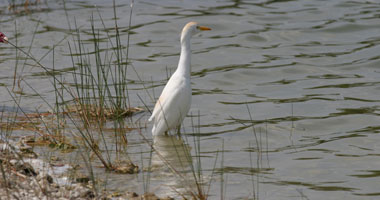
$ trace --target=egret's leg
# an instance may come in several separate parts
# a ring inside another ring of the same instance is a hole
[[[181,126],[180,124],[177,128],[177,135],[180,136],[181,135],[180,130]]]

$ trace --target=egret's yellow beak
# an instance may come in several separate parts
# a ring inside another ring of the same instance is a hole
[[[199,26],[200,31],[201,30],[204,31],[213,30],[211,28],[203,26]]]

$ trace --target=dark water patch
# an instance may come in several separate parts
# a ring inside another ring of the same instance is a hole
[[[321,75],[313,75],[307,76],[307,78],[312,79],[337,79],[354,78],[365,78],[361,75],[353,74],[341,75],[343,74],[325,74]]]
[[[369,148],[362,147],[355,145],[349,145],[349,146],[357,148],[361,150],[369,151],[373,151],[373,149],[369,149]]]
[[[322,44],[321,42],[317,41],[307,41],[309,42],[299,43],[294,45],[294,46],[299,47],[309,47],[324,46],[329,46],[326,44]],[[335,43],[334,46],[336,45]]]
[[[380,58],[380,56],[375,56],[368,58],[368,61],[379,60]]]
[[[261,147],[252,147],[242,148],[242,151],[247,152],[254,152],[262,154],[272,153],[276,152],[278,152],[270,149],[263,149],[267,147],[261,146],[263,145],[263,141],[262,140],[260,144],[257,144]],[[265,133],[258,133],[260,138],[260,134],[262,134],[261,137],[263,137],[262,135]],[[262,156],[264,155],[259,155]],[[266,158],[266,155],[265,156]]]
[[[295,158],[292,160],[316,160],[323,159],[323,157],[303,157],[299,158]]]
[[[179,53],[156,53],[158,54],[153,54],[147,57],[150,58],[165,57],[179,56]]]
[[[368,155],[364,155],[350,154],[335,154],[335,156],[340,157],[345,157],[356,158],[365,157]]]
[[[196,54],[203,53],[212,51],[218,49],[223,48],[223,49],[232,47],[233,48],[251,48],[249,47],[244,46],[241,44],[226,44],[224,45],[220,45],[216,46],[208,47],[203,50],[195,52],[192,53]]]
[[[43,28],[43,30],[39,30],[35,33],[37,34],[40,34],[50,32],[60,32],[64,33],[69,34],[73,33],[73,31],[69,29],[65,29],[63,28],[57,27],[50,25],[44,25]]]
[[[148,45],[152,43],[152,41],[150,40],[146,40],[148,41],[136,43],[137,46],[147,47],[151,47]]]
[[[380,154],[370,153],[367,155],[370,156],[380,157]]]
[[[307,140],[303,139],[299,139],[298,141],[304,143],[300,144],[297,144],[289,145],[274,149],[274,151],[281,152],[289,150],[293,150],[292,151],[287,153],[288,154],[293,154],[295,153],[308,151],[312,146],[314,150],[318,146],[322,144],[330,143],[336,141],[349,138],[351,139],[354,138],[367,137],[366,135],[356,134],[350,134],[332,137],[330,136],[335,134],[333,133],[334,134],[330,134],[326,137],[318,137],[308,138]],[[336,152],[340,151],[326,150],[326,153],[330,154],[332,153],[336,153],[335,155],[342,156],[342,157],[346,155],[348,156],[346,157],[350,157],[351,155],[339,153]],[[351,156],[358,157],[362,157],[357,155],[353,155]]]
[[[354,191],[359,189],[356,188],[348,187],[332,186],[316,186],[314,187],[310,187],[310,189],[320,191]]]
[[[113,9],[113,5],[114,6],[112,3],[104,4],[99,3],[97,4],[90,4],[86,1],[74,1],[70,3],[73,3],[77,8],[78,6],[78,9],[82,8],[91,9],[95,9],[106,8]],[[129,6],[129,4],[123,4],[119,2],[116,5],[115,3],[115,7],[117,7],[117,8]]]
[[[376,86],[380,84],[380,82],[359,82],[357,83],[349,83],[337,84],[325,85],[313,87],[307,88],[305,89],[316,89],[333,88],[344,88],[342,89],[350,88],[363,87],[367,87]]]
[[[142,23],[130,26],[131,27],[127,26],[118,25],[118,29],[120,36],[126,36],[127,34],[134,35],[139,33],[136,31],[132,31],[134,30],[148,26],[157,24],[162,23],[169,23],[165,20],[157,20],[155,21],[148,22],[146,23]],[[115,27],[111,26],[107,27],[97,28],[95,28],[96,34],[101,33],[114,33],[112,34],[107,35],[107,37],[114,38],[116,37],[115,31]],[[80,31],[86,35],[93,36],[93,34],[92,29],[86,26],[87,27],[80,28]]]
[[[279,181],[275,182],[262,182],[266,184],[283,185],[288,185],[301,186],[306,187],[312,190],[321,191],[352,191],[359,190],[356,188],[349,187],[333,186],[322,186],[326,184],[332,184],[330,183],[314,183],[316,184],[311,183],[296,181]],[[335,184],[340,183],[345,183],[343,182],[334,182]]]
[[[150,59],[146,58],[144,59],[130,59],[132,60],[142,62],[153,62],[158,61],[154,59]]]
[[[279,44],[273,44],[266,46],[261,46],[260,48],[264,50],[270,49],[274,49],[278,48],[281,44],[277,43]],[[262,56],[269,58],[273,58],[268,60],[276,60],[280,58],[281,57],[269,55],[264,55]],[[275,58],[277,59],[272,59]]]
[[[207,8],[210,10],[220,10],[229,9],[227,10],[234,9],[247,9],[242,6],[243,4],[244,6],[244,2],[234,1],[235,2],[230,2],[232,3],[228,5],[224,5],[212,7]]]
[[[360,133],[380,133],[380,126],[370,126],[356,130],[355,130],[351,132]]]
[[[252,35],[252,34],[254,35],[259,34],[263,32],[266,32],[270,30],[267,26],[266,28],[260,28],[252,30],[243,31],[238,34],[240,35],[247,34]]]
[[[327,143],[332,141],[334,140],[327,140],[321,139],[314,142],[312,142],[301,144],[296,144],[288,145],[281,147],[273,149],[273,152],[283,152],[290,151],[285,154],[292,154],[296,153],[300,150],[309,148],[310,147],[315,147],[319,145]]]
[[[335,5],[335,7],[350,8],[361,6],[376,5],[378,5],[378,3],[369,1],[342,1],[344,2],[340,2]]]
[[[336,98],[332,98],[322,97],[325,95],[320,96],[317,94],[315,95],[306,95],[303,97],[294,98],[278,99],[268,99],[249,101],[239,102],[235,102],[217,101],[220,103],[228,105],[237,105],[252,104],[270,102],[276,104],[293,103],[297,103],[310,101],[314,100],[327,101],[337,101],[337,99]]]
[[[277,124],[283,122],[295,122],[305,120],[328,119],[326,118],[332,117],[330,116],[320,116],[316,117],[304,116],[289,116],[273,118],[269,118],[264,120],[259,120],[243,119],[237,118],[230,116],[231,117],[226,120],[234,121],[235,123],[244,125],[247,127],[262,124]]]
[[[197,133],[186,133],[186,135],[195,137],[196,136],[202,135],[200,136],[204,137],[215,136],[227,133],[235,133],[243,130],[247,128],[251,128],[249,126],[247,127],[240,127],[229,129],[222,130],[218,131],[216,131],[210,132],[212,131]]]
[[[226,94],[231,95],[234,93],[227,92],[219,88],[215,88],[210,90],[200,89],[195,89],[195,88],[192,90],[192,94],[195,95],[211,94]]]
[[[369,44],[376,45],[380,44],[380,38],[379,36],[376,36],[374,37],[367,38],[359,43],[363,44]]]
[[[316,30],[323,29],[328,26],[328,25],[333,24],[337,22],[337,20],[333,19],[326,19],[328,20],[323,20],[319,22],[321,24],[313,26],[308,30],[304,32],[315,32]]]
[[[268,60],[261,62],[252,62],[253,64],[258,63],[258,64],[262,64],[264,63],[269,65],[264,65],[254,66],[254,68],[259,69],[265,69],[280,68],[285,67],[294,66],[298,64],[297,62],[289,62],[285,61],[285,64],[279,64],[273,65],[275,64],[269,64],[270,62],[268,61],[272,61],[282,59],[279,57],[275,56],[263,55],[268,58],[266,59]]]
[[[376,196],[380,196],[380,192],[376,193],[353,193],[353,195],[362,196],[370,196],[368,197]]]
[[[287,80],[283,79],[281,80],[275,81],[267,83],[256,84],[259,86],[272,85],[285,85],[297,82],[297,80]]]
[[[304,53],[300,53],[294,56],[294,57],[299,58],[312,58],[329,57],[336,57],[347,54],[351,53],[351,51],[346,51],[344,52],[330,52],[318,53],[308,54]]]
[[[209,8],[207,9],[181,9],[174,11],[170,12],[158,13],[154,13],[154,16],[165,17],[178,17],[178,19],[187,18],[191,18],[204,16],[213,15],[211,16],[224,15],[222,16],[227,15],[240,17],[244,16],[244,15],[237,12],[229,11],[231,12],[221,12],[219,8],[219,10],[217,9]],[[139,15],[152,15],[152,13],[142,13]]]
[[[380,100],[365,99],[360,98],[348,97],[344,97],[344,100],[356,101],[363,102],[380,102]]]
[[[358,115],[356,114],[365,115],[374,115],[379,116],[380,114],[376,112],[380,111],[380,107],[378,106],[371,106],[373,107],[369,107],[351,108],[338,108],[336,109],[342,112],[336,113],[331,113],[330,116],[335,116],[352,115]]]
[[[329,141],[339,140],[343,139],[352,138],[362,137],[366,137],[368,136],[364,134],[352,133],[351,134],[347,134],[339,136],[329,138]]]
[[[203,77],[210,73],[221,72],[227,72],[233,70],[239,69],[243,69],[250,68],[251,65],[249,64],[237,64],[235,65],[228,65],[216,67],[212,67],[204,69],[203,69],[200,71],[196,72],[192,72],[191,76],[196,76]]]
[[[213,127],[221,127],[230,125],[234,125],[236,123],[234,122],[222,122],[224,123],[220,123],[204,124],[198,126],[202,128]],[[197,117],[198,115],[197,116],[193,115],[193,117]],[[187,115],[190,116],[192,115]]]
[[[78,68],[74,67],[70,67],[62,69],[49,70],[42,72],[37,72],[31,73],[31,76],[37,77],[50,76],[50,77],[52,76],[63,75],[68,72],[73,72]]]
[[[233,38],[237,36],[234,34],[230,34],[232,35],[219,35],[211,36],[208,38],[213,39],[218,39],[229,38]]]
[[[310,149],[305,149],[300,151],[300,152],[304,151],[315,152],[319,152],[331,154],[332,153],[337,152],[337,151],[326,149],[311,148],[313,149],[308,148]]]
[[[361,178],[371,178],[380,177],[380,170],[360,170],[357,172],[361,172],[366,174],[355,174],[349,176],[351,176]]]
[[[225,166],[222,168],[215,168],[216,172],[223,173],[227,173],[232,174],[237,173],[235,174],[252,175],[259,173],[262,174],[271,174],[269,173],[275,169],[271,168],[263,168],[259,167],[257,168],[253,166],[254,167],[237,167],[229,166]]]

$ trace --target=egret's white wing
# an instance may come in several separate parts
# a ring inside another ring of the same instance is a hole
[[[182,88],[184,83],[183,81],[184,81],[182,77],[178,77],[176,73],[174,73],[164,88],[159,98],[156,103],[153,111],[151,117],[147,120],[151,121],[157,116],[158,112],[162,110],[161,106],[162,107],[167,101],[165,100],[169,98],[174,98],[176,94],[175,92],[181,92],[177,90],[181,88]]]
[[[152,131],[152,135],[158,135],[162,134],[168,130],[172,129],[180,125],[180,124],[186,115],[190,107],[191,101],[191,89],[190,84],[186,84],[186,81],[190,81],[182,77],[176,77],[174,73],[173,76],[169,81],[156,104],[152,115],[149,120],[153,120],[154,118],[154,123]]]

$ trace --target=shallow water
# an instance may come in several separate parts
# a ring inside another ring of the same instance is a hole
[[[197,21],[214,29],[193,37],[192,77],[193,97],[191,112],[195,115],[200,114],[200,154],[206,181],[210,180],[215,160],[218,156],[214,179],[210,191],[211,199],[219,199],[221,195],[221,171],[224,177],[225,199],[253,198],[253,193],[261,199],[376,199],[380,196],[378,183],[380,146],[379,106],[380,22],[380,4],[375,1],[308,1],[304,0],[284,1],[183,1],[160,0],[156,1],[136,1],[133,9],[130,55],[131,61],[140,77],[150,86],[149,93],[157,97],[165,84],[168,71],[174,71],[178,60],[180,30],[187,21]],[[21,7],[15,12],[6,10],[7,3],[2,1],[0,14],[1,30],[15,43],[15,22],[18,35],[17,44],[27,50],[33,40],[31,52],[38,60],[55,44],[55,68],[71,71],[71,58],[67,43],[72,41],[69,29],[75,27],[73,17],[84,36],[90,36],[91,18],[93,13],[96,28],[103,29],[96,9],[98,9],[107,27],[114,27],[112,4],[105,1],[90,1],[66,1],[66,11],[62,2],[49,1],[30,7],[28,11]],[[12,88],[16,53],[13,47],[2,44],[0,49],[1,93],[0,101],[11,110],[14,104],[5,87]],[[54,89],[51,85],[51,79],[29,60],[23,70],[21,58],[17,74],[22,77],[51,103],[55,102]],[[175,194],[173,188],[181,189],[182,179],[171,174],[169,170],[158,167],[151,175],[150,190],[160,194]],[[107,172],[109,188],[128,189],[142,192],[142,175],[118,175]],[[129,138],[131,159],[138,164],[142,159],[146,165],[149,161],[150,151],[138,133],[132,131]],[[137,94],[152,108],[154,104],[135,74],[131,69],[129,75],[131,105],[144,107]],[[22,101],[23,109],[33,112],[37,108],[43,111],[48,109],[46,105],[26,84],[22,84],[24,95]],[[130,7],[128,1],[117,1],[117,14],[123,44],[126,45]],[[192,124],[198,125],[198,118],[187,117],[184,122],[185,144],[190,146],[191,154],[196,156]],[[51,66],[53,62],[51,53],[40,61],[46,66]],[[150,123],[142,133],[150,138]],[[72,76],[62,72],[67,82],[72,83]],[[145,112],[135,117],[144,116],[143,121],[147,120],[149,113]],[[167,148],[162,148],[165,155],[172,155]],[[155,162],[156,155],[152,155],[154,164],[160,166],[159,160]],[[104,174],[104,169],[97,169],[99,176]],[[223,165],[220,164],[222,154],[217,151],[223,151]],[[189,166],[192,162],[180,161]],[[257,149],[262,149],[262,154],[257,154]],[[69,14],[67,22],[65,11]]]

